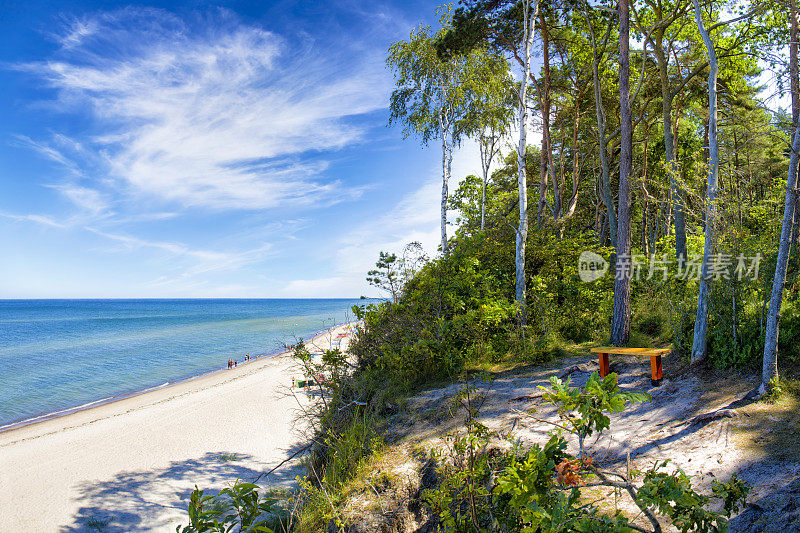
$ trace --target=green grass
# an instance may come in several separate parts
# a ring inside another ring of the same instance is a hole
[[[105,518],[100,518],[95,516],[91,516],[85,523],[87,527],[95,530],[102,533],[109,524],[111,519]]]
[[[237,462],[242,460],[242,458],[239,454],[233,453],[225,453],[220,455],[219,454],[218,459],[223,462]]]

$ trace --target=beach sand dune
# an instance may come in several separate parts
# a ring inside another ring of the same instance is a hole
[[[189,495],[195,484],[202,488],[218,490],[239,478],[249,481],[276,465],[305,444],[304,427],[296,422],[299,406],[309,401],[303,393],[288,395],[292,377],[301,377],[291,356],[284,355],[259,359],[234,368],[39,423],[0,433],[0,531],[29,532],[108,532],[174,531],[178,524],[185,523]],[[303,473],[296,458],[259,483],[272,486],[287,486]],[[340,326],[313,339],[314,346],[327,349],[346,326]]]

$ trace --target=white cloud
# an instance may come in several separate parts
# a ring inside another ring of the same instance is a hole
[[[384,296],[365,282],[366,272],[373,267],[380,251],[400,253],[409,242],[419,242],[429,257],[435,257],[440,240],[441,170],[437,167],[431,170],[430,177],[422,186],[403,197],[391,210],[377,219],[367,220],[360,226],[342,235],[332,248],[334,267],[332,275],[316,279],[294,280],[282,292],[289,296],[314,295],[321,297],[330,297],[344,295]],[[454,156],[452,178],[449,187],[451,193],[466,175],[479,172],[480,162],[477,145],[467,140]],[[448,236],[452,236],[455,228],[448,225]],[[452,211],[448,218],[454,219]]]
[[[75,205],[85,212],[93,216],[100,216],[107,212],[109,208],[109,203],[102,193],[97,190],[73,184],[65,184],[52,187],[60,192]]]
[[[221,11],[203,20],[202,31],[162,10],[130,8],[70,23],[58,39],[62,47],[55,59],[20,67],[37,73],[59,92],[60,106],[91,110],[101,129],[83,143],[104,159],[106,175],[120,190],[142,194],[184,207],[263,209],[276,206],[330,203],[359,197],[362,189],[345,187],[341,182],[321,177],[328,165],[324,160],[300,160],[300,156],[339,149],[360,141],[367,129],[352,118],[385,107],[390,81],[384,70],[381,51],[349,53],[346,45],[320,52],[309,42],[293,43],[258,27],[241,24],[231,12]],[[30,143],[43,154],[75,170],[73,162],[43,144]]]
[[[21,215],[6,213],[0,213],[0,216],[12,220],[23,222],[33,222],[42,225],[55,228],[63,229],[67,227],[67,225],[55,220],[51,217],[45,215],[33,214]]]
[[[144,248],[148,248],[167,253],[174,256],[184,257],[193,261],[188,265],[181,265],[180,279],[185,279],[215,271],[236,270],[247,264],[262,260],[270,251],[272,246],[269,242],[249,250],[232,252],[190,248],[184,244],[176,242],[149,240],[122,234],[111,233],[87,226],[86,230],[100,236],[113,241],[122,246],[117,251],[134,251]]]

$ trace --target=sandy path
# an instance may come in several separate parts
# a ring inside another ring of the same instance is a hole
[[[727,480],[736,472],[752,487],[748,503],[759,502],[755,509],[769,508],[766,517],[781,516],[790,511],[800,518],[799,495],[792,500],[780,491],[792,483],[800,484],[800,465],[797,406],[791,398],[773,405],[742,400],[746,393],[758,385],[760,375],[742,375],[732,371],[683,372],[675,360],[665,362],[665,379],[659,388],[649,384],[649,361],[630,357],[613,357],[612,370],[619,373],[620,387],[649,392],[653,401],[628,407],[624,412],[611,415],[611,429],[586,440],[587,452],[603,466],[624,472],[629,458],[631,468],[641,471],[649,469],[655,462],[669,459],[668,472],[678,467],[690,476],[695,486],[708,494],[713,479]],[[584,386],[591,372],[598,369],[596,361],[588,356],[575,356],[538,368],[508,372],[488,384],[478,380],[472,382],[479,396],[475,401],[480,407],[479,419],[490,429],[512,435],[527,445],[546,441],[552,426],[525,416],[524,412],[533,408],[537,418],[560,423],[555,406],[541,403],[539,386],[549,386],[549,378],[571,369],[572,386]],[[454,409],[453,398],[462,385],[454,384],[420,393],[411,399],[409,410],[414,415],[413,425],[397,423],[396,438],[427,449],[442,447],[441,436],[453,431],[463,431],[463,410]],[[596,489],[590,499],[606,498],[600,506],[612,513],[617,505],[634,516],[639,510],[623,498],[618,504],[611,491]],[[753,530],[741,520],[733,520],[730,531],[800,531],[800,520],[793,523],[794,529],[785,530],[786,519],[772,529],[757,524]],[[692,423],[695,416],[719,410],[733,411],[733,416],[702,423]],[[569,452],[577,454],[576,440],[569,438]],[[662,521],[663,531],[677,531],[674,527]],[[641,526],[650,527],[640,515],[637,522]]]
[[[299,404],[307,401],[302,393],[296,398],[287,394],[292,377],[300,376],[290,356],[257,359],[233,369],[0,434],[0,531],[44,533],[48,532],[99,531],[108,532],[171,531],[186,518],[185,511],[192,486],[220,489],[238,477],[250,480],[284,459],[303,442],[302,429],[294,424]],[[301,472],[295,459],[270,476],[269,485],[287,485]],[[346,327],[340,326],[312,340],[318,348],[327,348]]]

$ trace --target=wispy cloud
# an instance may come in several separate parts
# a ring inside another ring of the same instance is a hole
[[[59,92],[61,107],[75,111],[91,110],[100,128],[84,141],[105,159],[107,177],[120,188],[182,206],[224,209],[254,209],[290,205],[312,205],[357,198],[361,191],[324,176],[325,159],[303,160],[298,156],[336,150],[363,140],[367,127],[354,118],[384,107],[389,84],[379,53],[349,54],[346,46],[320,53],[307,36],[295,43],[255,26],[242,24],[232,13],[221,10],[193,24],[162,10],[130,8],[70,22],[58,37],[61,49],[51,60],[19,66],[38,75]],[[74,162],[46,146],[30,142],[42,154],[75,170]]]
[[[240,270],[243,266],[262,261],[272,253],[273,245],[268,242],[254,248],[242,250],[226,251],[193,248],[179,242],[152,240],[144,239],[128,235],[109,232],[86,226],[88,231],[118,244],[117,248],[105,249],[107,253],[119,252],[136,254],[141,257],[142,250],[151,249],[172,265],[172,270],[145,284],[146,287],[185,291],[207,285],[208,281],[205,277],[210,274]]]
[[[4,213],[0,212],[0,217],[21,222],[31,222],[45,226],[62,229],[68,227],[67,225],[52,218],[46,215],[32,214],[21,215],[8,213]]]

